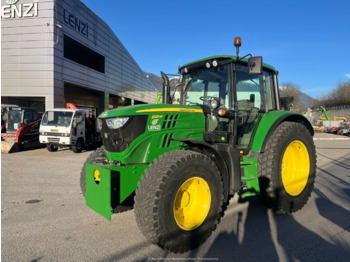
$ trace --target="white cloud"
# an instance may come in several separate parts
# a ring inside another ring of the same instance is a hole
[[[346,73],[348,74],[345,74],[345,78],[346,77],[350,79],[350,73]]]

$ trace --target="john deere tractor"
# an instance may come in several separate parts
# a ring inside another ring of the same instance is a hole
[[[81,175],[81,188],[85,197],[87,206],[109,220],[112,214],[133,208],[138,226],[146,238],[163,249],[173,252],[185,252],[201,245],[211,234],[219,222],[230,198],[236,193],[242,197],[258,196],[266,206],[280,213],[291,213],[301,209],[306,203],[314,186],[316,165],[316,156],[313,138],[314,131],[308,120],[298,113],[282,110],[277,79],[278,71],[273,67],[262,62],[262,57],[253,57],[249,55],[239,58],[240,38],[235,38],[237,52],[236,56],[214,56],[189,63],[179,68],[179,72],[182,76],[182,84],[170,89],[168,77],[162,72],[164,83],[162,104],[129,106],[102,113],[99,117],[103,146],[91,154],[84,165]],[[174,97],[180,97],[172,103]]]

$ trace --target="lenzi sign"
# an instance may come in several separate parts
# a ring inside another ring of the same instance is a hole
[[[38,15],[38,4],[37,2],[29,3],[25,3],[16,5],[16,3],[20,0],[6,0],[6,1],[8,5],[2,5],[1,8],[1,18],[4,19],[12,18],[33,17],[37,17]]]
[[[83,35],[87,37],[89,36],[89,27],[87,22],[83,22],[78,18],[74,15],[69,13],[69,12],[64,9],[63,10],[63,14],[64,22],[71,27]]]

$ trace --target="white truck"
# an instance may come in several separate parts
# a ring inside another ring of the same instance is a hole
[[[53,152],[57,151],[59,147],[68,147],[76,153],[81,152],[84,147],[90,145],[97,145],[101,144],[101,139],[99,131],[94,118],[85,117],[85,109],[50,109],[45,112],[42,118],[39,131],[39,137],[40,143],[46,144],[48,151]]]

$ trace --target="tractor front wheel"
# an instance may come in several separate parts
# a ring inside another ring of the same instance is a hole
[[[301,123],[289,122],[284,122],[278,126],[268,141],[266,150],[259,158],[259,172],[260,196],[261,200],[266,206],[275,210],[279,213],[292,213],[302,208],[308,200],[311,194],[315,182],[316,166],[316,153],[312,135],[308,129]]]
[[[150,242],[159,246],[165,250],[178,253],[182,253],[197,247],[205,241],[216,227],[220,219],[223,203],[223,188],[222,179],[218,169],[214,162],[208,157],[202,154],[190,151],[173,151],[164,154],[154,161],[145,172],[140,181],[135,196],[135,214],[137,223],[141,231]]]

